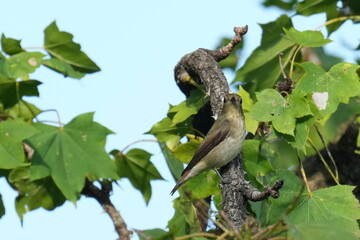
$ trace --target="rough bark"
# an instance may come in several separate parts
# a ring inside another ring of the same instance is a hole
[[[212,116],[217,117],[221,112],[223,105],[223,98],[229,91],[229,86],[227,81],[217,62],[227,57],[238,42],[242,41],[242,37],[247,31],[247,26],[240,28],[234,28],[235,36],[229,44],[216,50],[199,49],[189,54],[185,55],[175,67],[175,79],[181,91],[188,97],[191,91],[197,85],[204,85],[210,99],[210,104],[203,107],[193,118],[193,127],[206,134],[214,122]],[[221,174],[226,181],[222,184],[223,208],[226,217],[230,220],[232,225],[239,229],[246,217],[246,211],[245,200],[259,201],[268,198],[269,196],[278,197],[283,181],[279,181],[272,187],[267,188],[265,192],[261,192],[252,186],[244,177],[245,173],[243,169],[240,153],[235,159],[225,166],[220,169]]]

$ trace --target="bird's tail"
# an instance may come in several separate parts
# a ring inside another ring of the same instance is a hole
[[[187,183],[188,178],[185,177],[187,177],[189,172],[186,173],[180,177],[180,178],[176,184],[175,186],[170,193],[170,195],[173,195],[179,187],[183,185],[186,181]]]

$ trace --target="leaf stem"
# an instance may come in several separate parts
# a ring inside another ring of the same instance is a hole
[[[322,28],[322,27],[330,25],[336,22],[345,21],[351,19],[356,20],[360,20],[360,16],[358,15],[354,15],[356,16],[347,16],[335,18],[328,21],[323,24],[320,25],[313,30],[316,31]]]
[[[129,144],[124,148],[123,149],[121,152],[123,152],[128,148],[133,145],[141,142],[158,142],[158,140],[150,139],[140,139],[142,140],[137,140]]]
[[[297,155],[299,163],[300,169],[301,174],[303,178],[307,189],[310,195],[311,193],[312,195],[312,192],[309,185],[306,175],[302,162],[301,157],[300,159],[299,151],[297,151]]]
[[[56,113],[58,119],[57,123],[59,124],[59,127],[63,127],[63,123],[61,121],[60,116],[57,110],[55,109],[47,109],[49,110],[45,110],[41,112],[41,113],[53,111]],[[49,122],[51,122],[50,120]]]
[[[18,102],[20,102],[20,97],[19,84],[20,84],[17,80],[16,82],[16,98]],[[19,113],[20,117],[22,115],[21,112],[21,108],[20,104],[18,104]]]
[[[297,49],[296,46],[294,46],[294,50],[296,48],[296,49],[292,57],[291,61],[289,74],[289,78],[292,79],[294,65],[295,59],[296,56],[301,49],[303,47],[300,45],[298,45]]]
[[[337,166],[333,157],[327,145],[326,144],[324,139],[317,126],[315,124],[315,128],[319,137],[320,138],[323,145],[328,155],[334,166],[335,172],[335,176],[338,181],[339,181],[339,175]]]
[[[218,236],[214,234],[210,233],[201,232],[199,233],[194,233],[187,235],[179,237],[176,237],[175,240],[180,240],[189,239],[195,237],[202,237],[217,238]]]
[[[339,180],[337,179],[327,163],[326,162],[324,158],[320,152],[315,146],[311,139],[309,138],[308,137],[308,141],[312,147],[318,155],[319,156],[321,161],[324,165],[326,169],[329,173],[333,179],[336,183],[338,185],[340,185]]]

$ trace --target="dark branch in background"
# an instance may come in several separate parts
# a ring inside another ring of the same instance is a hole
[[[329,144],[328,150],[332,155],[338,170],[340,182],[342,184],[346,184],[356,186],[353,192],[356,198],[360,201],[360,169],[359,167],[360,155],[355,152],[360,150],[357,146],[357,137],[359,132],[360,124],[356,122],[355,118],[347,122],[346,130],[338,142]],[[311,190],[315,190],[326,187],[336,185],[336,184],[324,167],[324,166],[319,159],[319,155],[308,156],[303,162],[303,165],[306,172]],[[332,167],[332,163],[326,149],[321,149],[320,154],[324,156],[325,160],[333,171],[336,170]],[[300,176],[300,170],[298,170],[296,174]]]
[[[101,190],[91,182],[86,180],[85,186],[82,192],[83,195],[94,198],[97,200],[104,210],[110,217],[114,223],[115,229],[119,237],[118,240],[129,240],[132,234],[132,231],[128,230],[125,222],[119,212],[112,203],[110,199],[110,194],[112,190],[112,183],[110,182],[105,183],[101,183]]]
[[[248,30],[247,26],[243,27],[238,27],[234,28],[235,36],[229,44],[216,50],[199,49],[189,54],[185,55],[175,67],[175,79],[181,91],[188,97],[193,89],[200,85],[204,86],[210,98],[210,104],[204,106],[193,118],[193,127],[201,132],[205,135],[208,131],[214,122],[212,116],[218,116],[222,109],[224,96],[229,92],[229,85],[222,71],[217,62],[226,58],[240,41],[242,41],[242,37]],[[265,192],[261,192],[252,186],[249,182],[244,179],[245,172],[242,165],[241,155],[239,154],[235,159],[225,166],[220,169],[222,176],[228,181],[222,185],[222,192],[223,200],[222,207],[227,218],[231,221],[232,225],[239,229],[245,220],[247,211],[246,212],[245,200],[259,201],[271,197],[279,198],[279,190],[282,186],[284,180],[280,180],[272,187],[265,188]]]

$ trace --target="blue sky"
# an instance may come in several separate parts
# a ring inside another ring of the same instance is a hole
[[[249,25],[249,31],[245,38],[244,56],[248,56],[260,42],[261,31],[258,24],[274,20],[280,14],[275,8],[263,9],[259,1],[224,1],[204,0],[192,1],[188,0],[176,1],[169,0],[153,1],[83,1],[65,0],[52,3],[42,0],[33,1],[7,1],[1,5],[3,10],[0,16],[0,31],[8,37],[22,39],[22,47],[34,47],[41,46],[43,42],[43,30],[55,19],[60,30],[74,34],[74,40],[81,44],[83,50],[101,67],[102,71],[88,76],[79,81],[63,77],[43,67],[31,77],[44,82],[40,87],[40,98],[27,99],[42,109],[55,109],[59,111],[62,122],[66,123],[79,114],[87,112],[95,112],[95,120],[117,133],[108,137],[107,150],[120,149],[137,140],[152,138],[143,134],[155,123],[164,117],[168,108],[168,103],[177,104],[185,99],[178,89],[173,78],[173,68],[183,55],[199,48],[214,48],[221,37],[231,37],[233,26]],[[4,179],[0,179],[0,188],[7,214],[0,219],[0,231],[2,239],[50,239],[54,240],[73,239],[116,239],[117,235],[109,218],[95,200],[82,197],[76,206],[69,202],[51,212],[42,209],[26,213],[22,227],[14,207],[14,201],[17,194],[9,187]],[[129,228],[143,229],[156,228],[164,228],[173,214],[172,201],[176,196],[168,195],[174,183],[159,149],[156,143],[142,143],[133,146],[145,149],[153,154],[152,160],[166,181],[152,181],[153,194],[148,207],[144,202],[140,193],[131,186],[127,180],[119,180],[111,199],[122,215]],[[330,38],[336,40],[329,45],[329,50],[338,55],[343,55],[350,61],[349,49],[357,46],[360,30],[348,23],[344,26],[339,34]],[[312,30],[326,20],[321,14],[309,19],[296,17],[294,21],[299,30]],[[42,120],[57,120],[54,112],[41,115]],[[352,40],[345,36],[349,34],[356,37]],[[345,43],[349,48],[340,47]]]

